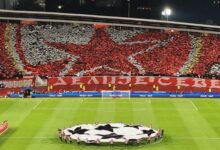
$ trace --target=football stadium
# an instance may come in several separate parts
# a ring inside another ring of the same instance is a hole
[[[25,11],[9,10],[0,9],[0,150],[117,150],[172,150],[220,150],[220,144],[220,26],[195,23],[190,23],[174,21],[168,21],[172,11],[167,8],[161,13],[166,19],[143,19],[131,17],[107,16],[100,15],[53,12]],[[59,5],[57,9],[62,9],[63,5]]]

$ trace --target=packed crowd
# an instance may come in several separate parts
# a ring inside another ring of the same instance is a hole
[[[214,64],[213,65],[210,69],[210,73],[214,75],[220,76],[220,64],[218,63]]]
[[[206,36],[183,32],[169,32],[135,28],[111,27],[100,29],[96,29],[91,25],[68,24],[62,25],[54,24],[30,25],[26,25],[6,23],[0,23],[0,79],[9,79],[17,77],[22,77],[21,73],[26,74],[45,76],[64,76],[73,75],[77,76],[106,75],[154,75],[177,76],[191,76],[196,75],[200,76],[213,74],[219,77],[220,67],[215,67],[219,60],[220,46],[220,41],[219,37],[212,35]]]
[[[7,25],[3,23],[0,23],[0,79],[2,79],[15,78],[16,76],[19,72],[15,67],[15,63],[13,61],[12,57],[10,57],[10,52],[9,54],[8,48],[9,48],[7,44],[8,41],[6,40],[7,36],[8,35],[5,35],[7,29]]]
[[[198,62],[195,66],[192,72],[196,74],[204,75],[205,74],[212,75],[213,73],[212,69],[212,65],[219,62],[220,46],[220,41],[219,37],[209,35],[211,36],[207,36],[203,37],[201,43],[202,45],[200,57],[198,60]],[[218,76],[217,73],[216,75]]]

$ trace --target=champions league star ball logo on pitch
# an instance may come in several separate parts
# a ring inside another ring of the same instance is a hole
[[[68,128],[62,129],[58,129],[59,138],[67,143],[72,143],[74,142],[80,144],[80,143],[85,144],[109,145],[123,144],[127,145],[128,144],[143,144],[155,142],[162,140],[163,135],[164,133],[164,129],[156,130],[150,127],[146,127],[141,125],[132,125],[120,123],[111,123],[109,124],[86,124],[78,125]]]

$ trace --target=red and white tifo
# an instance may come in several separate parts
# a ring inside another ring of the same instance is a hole
[[[64,141],[67,143],[78,142],[76,143],[97,144],[111,144],[109,145],[116,144],[141,144],[155,142],[159,141],[163,138],[164,130],[162,129],[156,130],[150,127],[146,127],[142,125],[134,125],[119,123],[110,123],[106,124],[86,124],[78,125],[71,127],[63,129],[58,129],[58,132],[60,140]]]
[[[7,121],[5,121],[1,124],[0,125],[0,135],[4,133],[8,130],[9,126]]]

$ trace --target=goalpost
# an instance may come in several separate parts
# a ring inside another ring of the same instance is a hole
[[[113,91],[108,91],[105,90],[101,91],[101,93],[102,99],[109,98],[125,98],[130,99],[131,97],[131,91],[117,91],[119,90]]]

